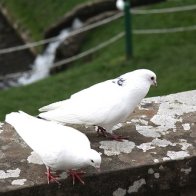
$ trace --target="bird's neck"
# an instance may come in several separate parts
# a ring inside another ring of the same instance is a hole
[[[88,166],[89,159],[87,155],[88,155],[88,152],[83,153],[85,152],[81,152],[77,154],[79,155],[78,158],[78,163],[80,163],[82,164],[78,167],[84,167]]]
[[[124,99],[129,100],[133,101],[132,102],[132,103],[135,102],[135,104],[139,104],[142,99],[146,96],[149,90],[150,86],[150,85],[145,82],[141,80],[138,80],[136,81],[130,85],[125,86],[124,91],[123,89],[124,93]]]

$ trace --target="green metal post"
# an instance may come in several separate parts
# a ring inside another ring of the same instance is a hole
[[[125,39],[126,51],[126,55],[127,59],[131,59],[129,58],[133,55],[132,40],[132,33],[131,24],[131,20],[130,5],[129,0],[126,0],[125,3],[124,9],[125,27]]]

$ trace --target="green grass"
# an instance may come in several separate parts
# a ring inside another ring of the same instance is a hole
[[[125,60],[124,51],[124,38],[83,60],[79,60],[73,64],[71,68],[59,74],[54,75],[42,81],[24,87],[14,88],[0,92],[0,119],[3,120],[6,113],[13,111],[22,110],[34,115],[38,114],[37,109],[42,106],[52,102],[68,98],[71,94],[98,82],[115,77],[123,73],[140,68],[148,68],[157,72],[158,82],[158,87],[150,90],[148,96],[153,96],[164,95],[183,91],[196,89],[195,75],[196,71],[196,42],[195,35],[196,31],[169,34],[147,35],[133,35],[134,53],[134,57],[128,61]],[[133,25],[134,29],[157,28],[185,26],[196,25],[196,11],[190,11],[170,14],[133,16]],[[89,32],[85,42],[82,47],[82,51],[95,46],[101,42],[106,40],[115,35],[123,30],[123,19],[118,20]],[[150,6],[152,8],[194,4],[194,0],[178,1],[170,1],[163,3]]]
[[[29,0],[1,0],[0,4],[2,4],[6,6],[13,18],[14,18],[21,24],[24,29],[25,29],[32,33],[30,34],[34,40],[38,40],[43,38],[43,32],[49,27],[60,19],[61,19],[64,14],[72,9],[79,3],[89,2],[94,0],[79,0],[81,1],[75,0],[67,1],[63,0],[59,0],[55,1],[51,0]]]

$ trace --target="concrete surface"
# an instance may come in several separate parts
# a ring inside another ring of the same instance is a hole
[[[85,186],[77,182],[73,188],[71,178],[66,178],[61,180],[62,184],[61,187],[54,183],[48,185],[45,174],[45,167],[35,153],[31,150],[8,124],[1,124],[0,133],[0,195],[3,196],[7,195],[11,196],[24,195],[48,196],[53,195],[71,195],[76,196],[80,195],[91,196],[98,196],[111,195],[115,196],[134,195],[187,195],[196,195],[196,94],[196,90],[171,95],[144,99],[141,104],[130,117],[127,122],[114,127],[116,133],[124,135],[128,135],[130,139],[122,142],[112,141],[97,136],[94,128],[90,127],[86,128],[85,127],[75,126],[80,130],[86,133],[91,141],[93,147],[102,153],[102,159],[101,172],[97,173],[93,168],[89,168],[83,169],[88,173],[84,176]]]

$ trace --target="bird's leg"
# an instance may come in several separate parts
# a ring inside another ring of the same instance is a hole
[[[69,176],[71,176],[72,177],[73,185],[75,184],[75,179],[76,179],[82,183],[82,184],[86,184],[85,183],[81,178],[80,176],[86,173],[83,171],[69,170],[68,172]]]
[[[108,137],[108,133],[106,131],[103,127],[97,126],[98,127],[97,130],[98,135],[105,136],[103,137]]]
[[[112,140],[121,141],[123,141],[123,139],[127,139],[130,137],[118,135],[111,133],[105,132],[107,131],[103,128],[99,126],[98,127],[97,131],[98,135],[101,135]]]
[[[51,182],[49,181],[54,181],[58,184],[60,185],[61,183],[57,180],[58,176],[53,176],[51,173],[51,171],[49,167],[47,167],[47,172],[44,173],[47,175],[48,184]]]

